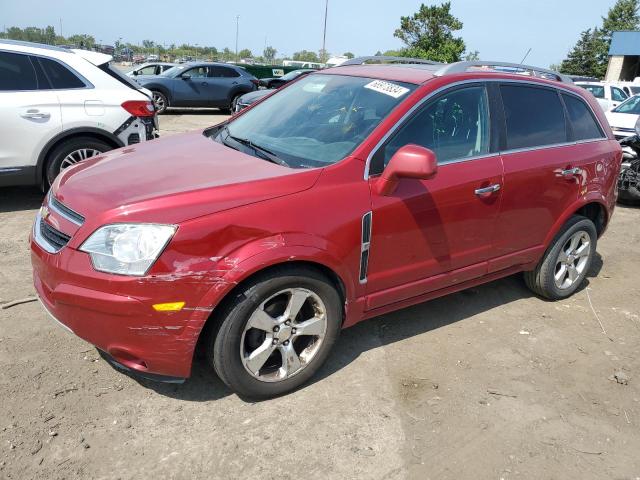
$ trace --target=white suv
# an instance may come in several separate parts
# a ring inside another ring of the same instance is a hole
[[[589,91],[595,96],[603,110],[606,112],[611,110],[627,99],[629,96],[624,90],[610,83],[598,82],[576,82],[577,85]]]
[[[112,149],[152,139],[157,136],[157,122],[151,100],[137,84],[110,67],[111,56],[95,52],[68,49],[19,41],[0,40],[0,186],[34,184],[48,187],[60,171],[77,162]]]

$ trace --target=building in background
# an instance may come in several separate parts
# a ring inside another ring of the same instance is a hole
[[[617,31],[613,32],[612,39],[609,51],[609,61],[605,81],[617,82],[622,81],[632,81],[640,76],[640,31]]]

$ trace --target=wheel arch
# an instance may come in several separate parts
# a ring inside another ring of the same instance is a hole
[[[62,143],[73,138],[82,137],[89,137],[103,141],[110,145],[115,149],[126,145],[114,134],[102,129],[91,127],[77,127],[62,132],[48,141],[43,148],[38,156],[35,175],[35,183],[39,184],[43,181],[47,158],[50,152]]]
[[[573,215],[580,215],[590,219],[594,222],[599,238],[604,232],[608,225],[610,214],[604,197],[598,194],[594,194],[587,197],[581,198],[569,207],[565,212],[555,223],[545,239],[545,247],[548,248],[551,242],[562,227]]]

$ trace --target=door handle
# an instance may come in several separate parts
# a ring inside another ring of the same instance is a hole
[[[572,168],[566,169],[560,172],[562,176],[568,177],[580,174],[582,171],[580,168],[576,167]]]
[[[46,119],[50,118],[51,114],[47,112],[41,112],[37,110],[30,109],[25,112],[25,113],[21,115],[23,118],[30,119]]]
[[[483,195],[493,193],[498,191],[502,188],[500,184],[494,184],[487,187],[480,188],[475,190],[475,194],[478,195]]]

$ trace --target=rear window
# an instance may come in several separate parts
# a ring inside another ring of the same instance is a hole
[[[45,58],[38,58],[38,60],[53,88],[54,89],[67,89],[84,88],[86,87],[85,83],[81,80],[71,71],[66,67],[59,63],[53,60]]]
[[[558,95],[554,90],[534,87],[516,85],[501,85],[501,92],[504,106],[507,134],[507,149],[515,149],[537,147],[563,143],[567,141],[566,124],[563,109]]]
[[[583,85],[579,85],[579,86],[587,90],[593,94],[596,98],[604,99],[605,97],[605,91],[604,86],[594,85]]]
[[[231,68],[225,67],[211,66],[213,67],[209,67],[209,76],[216,78],[229,78],[238,77],[241,75],[237,71]]]
[[[5,52],[0,52],[0,91],[16,91],[35,90],[38,88],[38,84],[35,70],[28,55]]]
[[[602,138],[604,136],[593,115],[589,107],[580,99],[572,95],[562,94],[572,126],[574,140],[582,140]]]
[[[112,67],[109,63],[106,63],[98,66],[100,69],[121,83],[137,91],[140,87],[140,85],[116,69]]]

